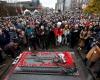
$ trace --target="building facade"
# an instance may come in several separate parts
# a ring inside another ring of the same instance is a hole
[[[76,6],[77,8],[82,8],[82,5],[85,5],[88,4],[89,0],[76,0],[75,4],[76,3]],[[75,0],[74,0],[75,1]],[[72,4],[73,4],[73,3]]]
[[[60,10],[63,11],[63,0],[57,0],[57,2],[55,8],[56,11]]]
[[[40,1],[38,0],[33,0],[29,1],[23,1],[12,3],[7,3],[8,6],[21,7],[22,8],[23,6],[24,9],[35,10],[37,7],[38,9],[39,4],[40,6]]]
[[[70,8],[71,0],[57,0],[56,6],[55,7],[56,11],[59,10],[64,11],[62,12],[69,10]]]

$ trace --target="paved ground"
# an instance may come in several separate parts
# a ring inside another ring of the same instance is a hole
[[[31,75],[33,74],[28,75],[24,74],[25,75],[20,74],[16,74],[18,75],[14,75],[17,76],[17,78],[13,78],[15,77],[13,76],[10,80],[26,80],[26,75],[27,77],[27,79],[30,80],[82,80],[78,77],[74,77],[76,76],[73,77],[69,76],[59,76],[55,75],[57,76],[53,75]]]
[[[45,75],[45,76],[42,76],[42,75],[30,75],[31,76],[31,79],[30,78],[28,80],[93,80],[92,77],[85,66],[84,65],[80,56],[79,56],[80,55],[75,52],[75,62],[76,62],[79,72],[79,76],[76,77],[76,76],[51,76],[51,75]],[[65,51],[65,50],[74,51],[73,49],[70,49],[65,47],[57,48],[57,49],[50,49],[48,51]],[[7,72],[7,69],[9,70],[8,67],[9,67],[9,64],[11,64],[12,60],[9,61],[7,60],[7,62],[5,64],[6,64],[6,66],[8,66],[5,70],[1,70],[4,71],[4,74],[3,74],[5,76]],[[26,80],[24,78],[22,78],[22,75],[20,75],[21,78],[21,80]],[[12,79],[12,80],[19,80],[19,79]],[[43,51],[43,50],[38,50],[38,51]],[[0,80],[3,80],[3,79],[0,79]],[[10,63],[8,64],[8,62]],[[3,77],[3,76],[0,76]],[[6,71],[5,70],[6,70]],[[19,76],[19,75],[18,75]],[[26,76],[26,75],[25,75]]]

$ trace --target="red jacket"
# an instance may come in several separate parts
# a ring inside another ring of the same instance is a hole
[[[60,36],[58,35],[62,36],[63,34],[63,30],[60,28],[54,28],[53,30],[56,37]]]

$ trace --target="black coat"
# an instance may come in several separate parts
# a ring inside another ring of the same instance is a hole
[[[5,40],[5,44],[8,44],[10,41],[10,36],[9,31],[5,30],[4,29]]]
[[[3,33],[1,36],[0,34],[0,47],[3,48],[4,48],[4,47],[6,43],[5,42],[5,38]]]

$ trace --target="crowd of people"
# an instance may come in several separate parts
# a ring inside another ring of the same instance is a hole
[[[4,63],[3,62],[3,59],[2,52],[6,54],[8,57],[9,55],[13,58],[14,58],[19,54],[21,50],[29,48],[27,49],[31,50],[29,49],[39,50],[37,49],[47,50],[50,48],[54,48],[64,46],[68,47],[73,48],[76,46],[79,46],[81,50],[82,49],[84,49],[88,54],[88,52],[93,46],[98,44],[99,48],[100,40],[100,25],[99,21],[97,22],[90,20],[92,19],[88,17],[78,16],[76,17],[72,16],[68,16],[57,14],[53,14],[55,15],[45,15],[39,16],[36,18],[35,18],[31,16],[24,16],[6,17],[0,18],[0,64]]]

